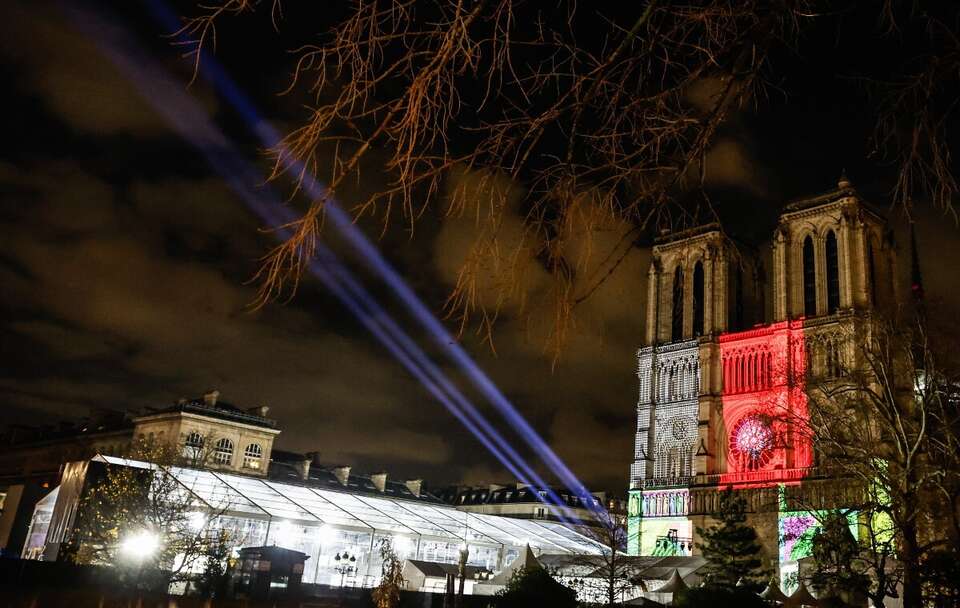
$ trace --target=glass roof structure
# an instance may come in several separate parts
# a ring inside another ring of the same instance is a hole
[[[174,477],[183,487],[213,512],[239,518],[281,522],[284,527],[332,529],[407,538],[420,543],[424,540],[437,541],[459,546],[465,542],[471,546],[481,545],[503,549],[530,546],[545,554],[600,554],[605,547],[586,536],[560,523],[463,512],[445,504],[372,496],[287,483],[208,470],[166,467],[164,471]],[[114,465],[156,468],[149,464],[106,456],[97,456],[99,460]]]

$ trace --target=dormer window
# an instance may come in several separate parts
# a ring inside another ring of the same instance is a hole
[[[262,449],[260,445],[256,443],[252,443],[247,445],[244,451],[243,468],[256,470],[260,470],[262,466]]]

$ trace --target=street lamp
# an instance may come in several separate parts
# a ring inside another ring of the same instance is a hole
[[[119,547],[119,551],[122,555],[135,563],[137,567],[135,582],[135,587],[139,588],[142,575],[143,565],[144,560],[148,559],[160,549],[160,538],[158,534],[145,529],[125,535],[121,541]]]
[[[134,561],[140,562],[148,558],[158,550],[160,546],[160,539],[158,534],[147,530],[141,530],[124,537],[120,544],[120,550],[122,554]]]
[[[341,554],[339,551],[334,558],[336,571],[341,574],[341,589],[344,585],[344,579],[347,574],[351,574],[356,571],[356,556],[345,551]]]
[[[464,592],[466,573],[466,569],[469,556],[469,548],[465,541],[460,547],[459,556],[460,557],[458,567],[459,584],[454,604],[458,608],[462,605],[462,597]]]

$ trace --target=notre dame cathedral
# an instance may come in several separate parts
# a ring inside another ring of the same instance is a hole
[[[761,536],[768,559],[785,575],[796,568],[796,554],[784,549],[784,529],[797,514],[786,508],[783,494],[817,484],[817,458],[805,433],[797,431],[806,416],[808,379],[840,374],[853,351],[852,339],[859,324],[867,323],[873,311],[897,305],[895,254],[891,232],[883,217],[862,200],[849,181],[842,177],[835,191],[790,203],[781,214],[769,246],[759,250],[733,239],[714,224],[663,236],[655,242],[649,271],[645,341],[638,354],[639,391],[635,453],[630,475],[629,525],[630,553],[642,555],[691,555],[698,542],[696,528],[711,524],[721,490],[731,487],[747,496],[751,523]]]

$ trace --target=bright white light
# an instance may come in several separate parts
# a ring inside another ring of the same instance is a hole
[[[398,555],[406,555],[414,552],[416,544],[414,540],[408,537],[400,535],[396,535],[392,537],[391,542],[393,548]]]
[[[121,541],[120,548],[122,553],[129,558],[139,561],[147,558],[156,552],[160,546],[160,539],[157,534],[146,530],[142,530],[137,532],[129,534]]]
[[[317,533],[318,537],[321,544],[327,544],[333,541],[336,537],[336,530],[331,526],[326,524],[319,527]]]
[[[195,532],[200,532],[205,528],[207,523],[207,519],[204,513],[200,512],[193,512],[189,514],[189,525],[191,529]]]
[[[284,521],[277,521],[270,525],[270,535],[273,541],[273,544],[282,547],[286,547],[293,531],[290,528],[290,524]]]

